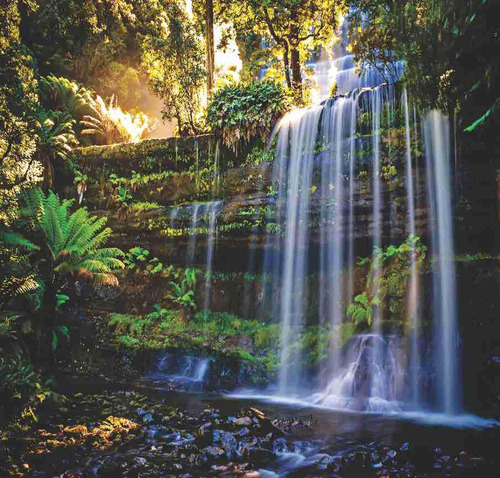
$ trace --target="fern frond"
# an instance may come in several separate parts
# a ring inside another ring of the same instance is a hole
[[[11,246],[15,247],[19,247],[24,249],[28,251],[35,251],[41,249],[37,245],[25,238],[19,234],[8,231],[0,232],[0,243]]]

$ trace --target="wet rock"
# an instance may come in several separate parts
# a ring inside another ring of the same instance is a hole
[[[281,437],[281,438],[276,439],[273,443],[273,449],[275,453],[277,452],[281,453],[288,452],[288,449],[287,444],[285,439]]]
[[[214,446],[209,446],[203,449],[203,450],[207,457],[207,458],[218,459],[222,457],[226,454],[225,450],[220,447]]]
[[[222,446],[226,451],[228,455],[228,457],[232,456],[235,452],[238,445],[238,443],[235,437],[229,432],[222,431],[221,433],[220,431],[220,441]]]
[[[248,436],[250,432],[250,430],[246,427],[242,427],[237,434],[238,436],[243,437]]]
[[[234,424],[240,426],[250,426],[252,423],[252,419],[249,417],[242,417],[234,420]]]
[[[210,422],[206,422],[208,423],[205,423],[199,427],[199,432],[203,434],[205,433],[212,428],[213,424]]]
[[[274,458],[274,453],[269,450],[261,448],[253,444],[245,444],[242,448],[241,453],[242,457],[245,461],[249,461],[254,464],[267,464],[271,462]]]

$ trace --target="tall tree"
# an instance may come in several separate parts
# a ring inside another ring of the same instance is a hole
[[[207,88],[207,97],[210,96],[214,83],[215,56],[214,33],[214,11],[213,0],[205,0],[205,34],[206,48]]]
[[[281,53],[283,72],[287,86],[293,90],[298,98],[302,97],[303,64],[311,54],[333,37],[340,15],[345,13],[345,2],[341,0],[249,0],[245,2],[232,0],[225,2],[219,2],[218,9],[222,19],[232,22],[237,30],[242,31],[246,30],[254,33],[266,35],[275,45]]]

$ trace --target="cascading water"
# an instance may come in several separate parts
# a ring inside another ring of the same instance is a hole
[[[286,226],[284,238],[284,255],[282,268],[281,309],[280,315],[281,323],[281,345],[280,366],[278,386],[281,394],[297,392],[302,383],[300,366],[301,360],[301,351],[294,346],[296,334],[300,332],[304,310],[308,244],[307,225],[309,221],[309,211],[315,142],[322,108],[317,107],[306,110],[301,110],[287,116],[281,126],[278,141],[276,163],[280,185],[286,180],[286,186],[281,187],[280,206],[284,207],[283,215]]]
[[[390,411],[394,409],[393,397],[400,396],[404,386],[404,372],[402,364],[401,348],[398,337],[392,336],[385,337],[379,334],[365,334],[355,337],[346,347],[346,353],[333,379],[324,390],[313,396],[313,400],[325,406],[355,410],[378,411]]]
[[[407,301],[407,318],[411,328],[410,332],[411,336],[410,365],[411,385],[413,406],[418,409],[421,405],[420,388],[420,379],[421,365],[419,345],[420,331],[420,323],[418,306],[419,286],[418,266],[414,253],[410,257],[410,280]],[[406,175],[405,179],[407,198],[408,220],[408,225],[407,232],[411,238],[416,237],[415,200],[415,196],[413,176],[413,161],[411,147],[411,140],[410,119],[408,99],[408,94],[406,88],[403,88],[402,99],[405,122],[406,170]]]
[[[274,167],[275,221],[283,237],[267,237],[264,271],[272,276],[265,304],[270,304],[280,324],[280,346],[279,369],[276,396],[303,398],[320,405],[371,411],[423,410],[429,409],[450,414],[459,412],[457,325],[455,308],[449,152],[449,133],[446,119],[436,112],[429,113],[423,122],[431,235],[431,255],[436,257],[434,276],[434,357],[424,360],[420,358],[424,352],[420,313],[419,265],[415,248],[417,231],[415,178],[416,158],[411,154],[418,120],[410,118],[411,107],[406,89],[396,98],[396,86],[381,83],[385,76],[371,70],[363,78],[356,75],[351,57],[347,55],[336,62],[337,91],[346,92],[348,88],[357,88],[342,96],[338,96],[312,108],[293,111],[284,118],[279,126]],[[406,313],[406,328],[387,329],[385,313],[379,298],[383,276],[384,230],[395,231],[399,228],[407,234],[410,247]],[[371,330],[355,335],[345,344],[345,331],[353,327],[353,318],[347,314],[347,305],[354,300],[355,229],[358,221],[368,221],[373,253],[368,286],[370,296],[364,298],[370,311],[366,322]],[[403,131],[407,218],[401,228],[386,210],[389,196],[385,179],[390,173],[390,159],[394,127]],[[315,293],[318,298],[318,324],[324,326],[328,332],[326,359],[320,360],[315,378],[314,370],[307,369],[306,350],[299,339],[315,315],[311,310]],[[369,204],[363,204],[363,215],[356,210],[356,198],[368,192]],[[310,274],[318,276],[317,291],[309,281]],[[398,63],[393,80],[401,75],[402,65]],[[429,397],[428,388],[435,392],[437,398]],[[370,181],[360,181],[369,173]],[[424,373],[431,378],[424,383]],[[390,131],[383,138],[382,131]]]
[[[204,309],[210,308],[211,288],[211,279],[214,253],[217,243],[218,234],[217,233],[217,224],[222,208],[222,201],[214,201],[205,203],[193,203],[189,211],[191,215],[189,231],[189,237],[186,254],[186,267],[193,267],[195,264],[195,258],[198,234],[202,232],[205,233],[207,238],[205,259],[204,263],[205,267],[204,302]],[[171,225],[179,215],[178,208],[175,208],[171,214]]]
[[[157,383],[165,383],[171,386],[179,387],[191,390],[201,390],[210,365],[210,359],[205,357],[201,357],[178,355],[166,352],[162,352],[158,357],[152,372],[145,377],[146,380],[151,380]]]
[[[427,165],[426,163],[428,192],[432,222],[431,235],[433,250],[435,254],[434,281],[433,287],[434,295],[434,314],[437,319],[435,323],[436,332],[434,345],[436,360],[437,381],[438,385],[436,388],[440,410],[448,414],[459,412],[460,403],[458,385],[458,335],[456,315],[456,297],[451,192],[450,153],[450,129],[448,120],[438,111],[434,110],[427,114],[424,123],[424,133]]]
[[[194,203],[192,206],[189,241],[188,244],[186,256],[186,267],[192,267],[194,263],[196,242],[196,231],[198,223],[198,213],[200,209],[201,205],[200,203]]]
[[[211,296],[211,280],[214,248],[217,241],[217,222],[220,212],[222,203],[220,201],[217,201],[206,204],[206,213],[208,216],[208,231],[207,242],[206,265],[205,279],[204,296],[204,309],[208,310],[210,306]]]

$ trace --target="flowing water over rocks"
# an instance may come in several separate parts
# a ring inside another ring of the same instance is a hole
[[[494,459],[495,441],[499,439],[497,429],[469,432],[454,431],[437,427],[425,427],[360,415],[351,415],[267,405],[257,408],[254,401],[230,400],[215,396],[129,391],[76,392],[64,405],[42,407],[39,423],[24,431],[12,429],[3,433],[0,443],[0,475],[76,478],[81,477],[243,477],[250,478],[283,477],[461,477],[495,477]]]
[[[201,391],[208,371],[210,367],[210,359],[205,357],[199,357],[187,355],[180,355],[167,352],[159,354],[153,371],[144,377],[145,380],[154,382],[157,387],[171,387],[177,390]]]

